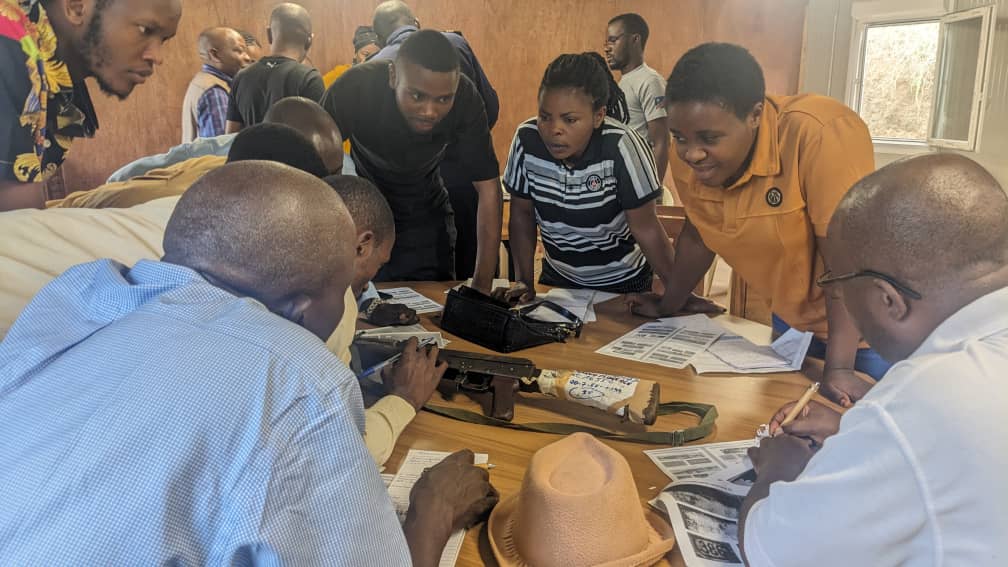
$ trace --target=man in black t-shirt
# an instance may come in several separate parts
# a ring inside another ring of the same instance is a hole
[[[460,74],[457,51],[443,35],[430,29],[413,33],[401,46],[395,62],[376,61],[358,65],[346,71],[328,90],[321,104],[334,118],[345,138],[351,141],[351,155],[359,175],[373,181],[387,198],[395,218],[397,238],[390,260],[379,273],[376,281],[454,279],[454,255],[455,233],[453,214],[439,170],[447,146],[454,143],[461,154],[459,162],[464,164],[479,196],[478,251],[473,286],[488,293],[496,267],[501,230],[501,194],[498,163],[494,152],[482,99],[471,81]]]
[[[227,133],[234,133],[244,127],[261,123],[272,104],[287,97],[300,96],[319,102],[326,90],[320,73],[314,68],[302,64],[312,43],[313,37],[310,15],[306,9],[296,4],[286,3],[279,5],[272,11],[267,36],[272,49],[270,54],[238,73],[233,81],[227,120]]]

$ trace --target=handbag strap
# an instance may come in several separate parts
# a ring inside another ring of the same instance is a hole
[[[687,413],[695,415],[701,419],[696,426],[672,431],[660,431],[629,433],[618,433],[599,428],[577,424],[549,422],[533,423],[515,423],[486,416],[482,414],[463,409],[427,404],[422,408],[432,413],[464,422],[508,428],[513,430],[565,435],[578,432],[585,432],[602,439],[664,445],[675,447],[704,438],[712,432],[718,415],[716,406],[709,404],[676,401],[658,404],[657,415]]]

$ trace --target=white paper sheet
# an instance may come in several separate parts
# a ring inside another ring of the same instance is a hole
[[[419,314],[441,311],[443,306],[418,293],[414,289],[407,287],[381,289],[380,291],[391,296],[388,302],[402,304],[414,310]]]
[[[418,323],[417,324],[404,326],[388,326],[358,331],[357,336],[383,340],[398,341],[404,341],[415,336],[418,340],[429,339],[434,339],[439,347],[442,348],[451,342],[444,338],[441,332],[437,331],[430,331]]]
[[[796,371],[801,369],[805,357],[814,334],[790,329],[771,345],[757,345],[738,335],[726,333],[708,348],[707,352],[694,358],[692,364],[697,374],[712,373],[766,373]]]
[[[411,449],[404,460],[394,478],[388,485],[389,495],[399,517],[400,523],[404,522],[409,506],[409,496],[413,486],[421,476],[424,470],[437,464],[451,453],[447,452],[428,451]],[[457,560],[465,535],[465,530],[457,530],[450,538],[444,550],[439,563],[439,567],[453,567]],[[486,464],[488,460],[488,454],[478,453],[474,457],[475,464]]]
[[[678,369],[685,368],[696,355],[705,351],[724,331],[721,327],[711,322],[707,316],[699,315],[665,318],[658,321],[645,324],[596,351],[600,354],[655,364]]]

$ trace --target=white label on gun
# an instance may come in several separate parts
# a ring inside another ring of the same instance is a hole
[[[614,409],[616,415],[623,416],[626,401],[635,394],[639,379],[629,377],[578,371],[564,371],[543,370],[537,380],[541,392],[546,395],[577,402],[581,404],[607,411]]]

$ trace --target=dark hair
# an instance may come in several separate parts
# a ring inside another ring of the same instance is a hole
[[[563,54],[551,62],[545,71],[539,90],[540,94],[546,89],[567,88],[581,89],[591,98],[594,110],[605,107],[607,116],[625,123],[630,117],[624,93],[613,77],[603,57],[596,52],[585,52],[578,54]]]
[[[429,29],[415,31],[403,42],[399,50],[396,60],[406,60],[419,65],[424,68],[436,72],[447,72],[458,71],[460,67],[459,57],[456,49],[441,32]]]
[[[642,51],[645,47],[649,37],[649,28],[643,17],[635,13],[625,13],[612,18],[609,22],[610,25],[618,22],[623,24],[626,33],[639,35],[641,39],[641,45]]]
[[[245,30],[235,29],[243,38],[247,45],[254,45],[259,47],[263,47],[262,46],[256,37],[252,33]]]
[[[740,46],[727,43],[706,43],[691,49],[679,59],[668,78],[665,96],[665,105],[681,102],[715,102],[743,120],[757,103],[763,102],[765,95],[765,83],[761,67],[749,51]]]
[[[331,175],[324,179],[341,197],[356,225],[358,230],[371,230],[379,242],[395,236],[395,229],[393,213],[385,197],[375,185],[369,181],[359,177],[344,175]]]
[[[261,123],[256,125],[242,129],[233,140],[227,159],[228,163],[251,160],[262,160],[282,163],[321,178],[329,174],[322,159],[309,139],[292,127],[275,123]]]

